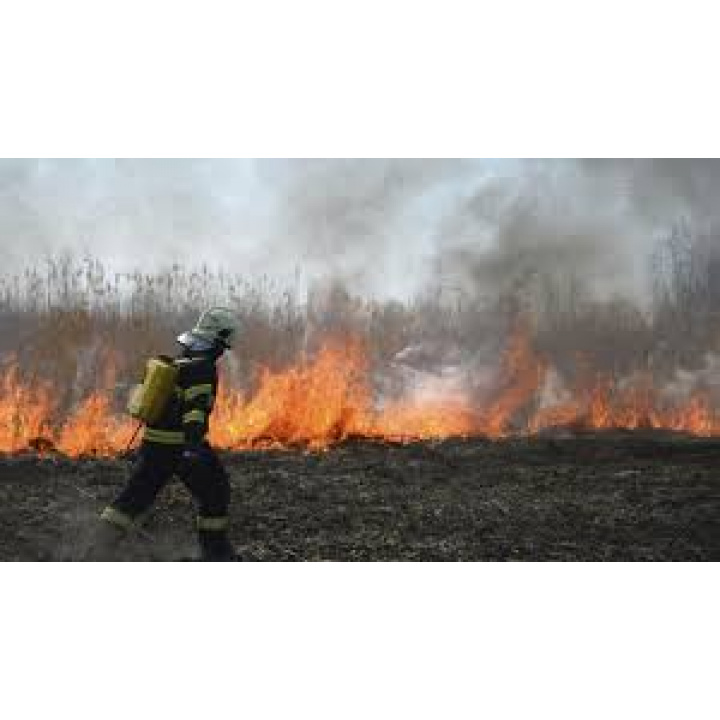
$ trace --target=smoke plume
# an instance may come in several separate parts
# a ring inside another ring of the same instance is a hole
[[[196,266],[202,263],[250,274],[286,277],[297,270],[308,283],[324,277],[342,281],[354,292],[390,297],[409,297],[427,284],[439,282],[489,295],[532,274],[574,275],[596,293],[642,295],[648,290],[647,258],[657,237],[680,220],[712,235],[719,219],[720,163],[710,160],[415,160],[157,161],[128,160],[36,161],[13,160],[0,162],[0,235],[6,267],[20,267],[60,252],[86,253],[124,267],[159,268],[178,262]]]

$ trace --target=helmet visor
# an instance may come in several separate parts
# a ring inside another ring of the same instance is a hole
[[[177,337],[177,342],[186,349],[192,352],[206,352],[214,348],[214,343],[209,339],[193,332],[189,331],[184,333]]]

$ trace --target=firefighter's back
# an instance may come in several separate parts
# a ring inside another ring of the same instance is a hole
[[[168,445],[183,445],[186,441],[186,429],[197,430],[186,426],[190,423],[200,425],[200,434],[204,437],[207,431],[209,416],[217,390],[217,371],[214,359],[207,357],[177,357],[174,362],[178,370],[175,388],[158,419],[146,427],[143,439],[150,442]]]

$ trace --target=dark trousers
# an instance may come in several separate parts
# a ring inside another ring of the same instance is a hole
[[[227,516],[230,497],[230,487],[227,475],[221,463],[209,446],[205,446],[201,463],[188,463],[182,458],[183,446],[167,445],[145,442],[139,448],[139,456],[127,485],[110,506],[133,519],[150,509],[161,489],[176,475],[189,490],[197,503],[200,518],[223,518]]]

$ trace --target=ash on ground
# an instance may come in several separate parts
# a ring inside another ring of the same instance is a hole
[[[720,560],[720,442],[651,433],[611,433],[582,436],[553,436],[492,442],[475,439],[401,445],[353,441],[319,454],[296,450],[233,453],[223,455],[233,486],[232,538],[243,561],[320,560],[350,561],[569,560]],[[31,454],[0,459],[0,560],[76,560],[92,540],[98,513],[122,486],[129,470],[129,459],[75,461]],[[182,484],[174,483],[165,488],[151,517],[119,550],[119,560],[181,560],[195,557],[194,507]]]

